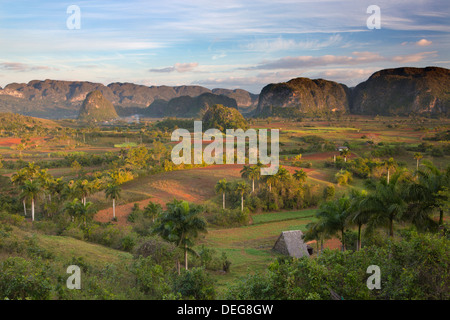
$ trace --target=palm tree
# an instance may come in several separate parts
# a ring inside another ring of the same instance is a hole
[[[244,209],[244,195],[248,190],[248,186],[246,182],[244,181],[238,183],[236,188],[235,191],[237,193],[241,196],[241,211],[245,210]]]
[[[28,162],[28,166],[24,168],[25,173],[27,177],[27,179],[31,180],[35,179],[38,175],[40,168],[39,166],[35,165],[35,163],[33,162],[29,163]]]
[[[294,178],[302,184],[306,181],[307,177],[307,173],[302,169],[298,170],[295,170],[295,173],[293,175]]]
[[[429,161],[424,160],[422,166],[415,174],[418,179],[407,185],[406,196],[409,203],[409,208],[408,212],[411,220],[419,229],[429,229],[434,227],[434,220],[429,216],[438,210],[439,213],[439,220],[438,224],[442,229],[444,221],[443,220],[445,208],[445,203],[449,200],[448,191],[450,188],[450,166],[444,171],[439,170],[438,168]]]
[[[255,183],[254,185],[255,180],[259,180],[261,175],[260,167],[256,166],[248,166],[244,165],[244,167],[241,171],[241,176],[250,180],[252,180],[252,192],[254,192],[255,188]]]
[[[396,163],[394,159],[392,157],[390,158],[384,162],[384,164],[387,170],[387,182],[389,185],[390,179],[390,170],[396,167]]]
[[[384,226],[388,227],[390,237],[394,237],[394,230],[393,226],[395,221],[400,221],[404,219],[404,215],[407,209],[407,204],[405,200],[403,179],[406,178],[406,172],[400,171],[393,175],[391,181],[382,180],[367,186],[374,191],[361,201],[360,205],[367,213],[371,214],[368,224],[368,228],[371,230],[377,227]]]
[[[42,192],[43,190],[44,198],[46,193],[49,194],[49,198],[51,198],[50,191],[51,184],[53,183],[53,179],[54,180],[52,175],[48,173],[48,169],[43,169],[45,170],[40,170],[40,172],[38,172],[37,177],[38,181],[42,187]]]
[[[305,226],[307,230],[304,235],[304,240],[307,241],[315,240],[316,242],[316,250],[318,253],[323,250],[323,245],[325,237],[327,236],[325,230],[324,231],[324,226],[321,220],[317,220],[319,221],[309,223]]]
[[[24,184],[28,179],[28,177],[26,172],[23,168],[16,173],[12,175],[11,180],[11,181],[16,187],[21,188]],[[26,199],[24,196],[22,199],[24,210],[24,214],[26,217]]]
[[[201,211],[201,207],[197,206],[191,206],[185,201],[174,200],[167,204],[167,210],[163,212],[157,220],[153,232],[159,235],[164,239],[168,241],[173,242],[180,248],[184,248],[185,264],[185,269],[188,270],[188,252],[194,252],[192,249],[195,240],[201,232],[207,232],[206,226],[206,222],[200,215]],[[178,267],[180,263],[177,261]]]
[[[345,249],[345,239],[344,235],[345,229],[347,225],[347,220],[351,203],[349,197],[343,197],[336,200],[326,202],[320,206],[320,208],[316,215],[316,216],[322,224],[323,229],[327,234],[332,235],[336,234],[339,232],[341,233],[342,251],[346,250]]]
[[[340,150],[340,154],[343,158],[344,156],[344,161],[347,162],[347,158],[350,154],[350,150],[347,148],[342,149]]]
[[[62,178],[56,178],[58,179],[53,179],[49,185],[49,192],[51,202],[52,200],[52,196],[58,196],[58,199],[61,200],[62,196],[64,190],[66,185]]]
[[[28,199],[27,198],[31,200],[32,212],[32,221],[34,221],[35,213],[35,200],[41,191],[41,187],[39,183],[36,180],[32,181],[27,180],[24,183],[21,187],[22,192],[21,194],[21,198],[26,199]]]
[[[63,210],[67,213],[72,217],[72,221],[79,220],[83,223],[86,228],[87,222],[87,221],[91,219],[94,215],[96,211],[92,203],[90,202],[85,203],[76,198],[72,201],[66,203]]]
[[[216,193],[217,193],[221,192],[223,196],[223,209],[225,209],[225,194],[230,188],[230,184],[225,180],[227,179],[223,179],[216,183],[215,189]]]
[[[366,210],[360,203],[367,197],[367,193],[365,190],[359,191],[352,189],[350,196],[351,204],[350,204],[348,220],[348,224],[352,225],[356,225],[358,227],[357,244],[357,250],[361,250],[361,239],[362,231],[361,233],[362,226],[368,223],[370,218],[370,212]]]
[[[152,218],[153,223],[154,222],[156,217],[158,217],[162,211],[162,209],[161,205],[157,203],[153,203],[151,200],[148,205],[145,207],[144,208],[144,214],[147,218],[148,217]]]
[[[266,180],[264,181],[268,184],[269,188],[269,191],[272,191],[272,186],[276,184],[278,180],[278,176],[276,175],[266,175],[264,180]]]
[[[117,184],[111,183],[109,184],[108,184],[105,190],[105,195],[107,199],[112,199],[113,203],[113,219],[117,218],[116,217],[115,212],[115,200],[119,198],[120,196],[121,189],[119,185]]]
[[[86,204],[87,200],[87,196],[93,191],[93,186],[88,180],[84,179],[85,180],[78,180],[75,182],[75,186],[81,196],[83,204]]]
[[[416,152],[415,154],[414,152],[414,159],[416,159],[416,169],[419,170],[419,164],[420,160],[424,157],[423,156],[420,152]]]
[[[278,172],[276,174],[277,180],[280,181],[284,182],[289,180],[291,175],[290,176],[290,172],[285,168],[281,166],[280,165]]]

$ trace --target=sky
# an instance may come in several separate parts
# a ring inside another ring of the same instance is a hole
[[[450,68],[450,0],[363,0],[359,1],[309,0],[260,0],[242,1],[230,0],[210,1],[202,0],[116,1],[112,0],[68,1],[57,0],[45,1],[0,0],[0,87],[15,82],[21,83],[46,79],[100,82],[106,85],[113,82],[129,82],[151,86],[200,85],[209,88],[244,89],[257,94],[266,84],[287,81],[295,77],[321,78],[339,82],[351,87],[367,79],[373,72],[387,68],[436,66]],[[373,4],[379,7],[379,20],[376,11],[367,9]],[[378,21],[379,28],[368,28]],[[72,11],[74,5],[80,11]]]

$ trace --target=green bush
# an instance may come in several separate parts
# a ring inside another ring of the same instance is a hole
[[[121,240],[121,249],[125,251],[131,252],[137,243],[138,239],[138,235],[134,232],[131,232],[123,237]]]
[[[166,272],[162,266],[155,263],[152,257],[146,257],[139,256],[134,262],[131,268],[131,272],[135,275],[136,279],[136,283],[140,290],[147,294],[151,295],[155,299],[162,299],[167,295],[171,293],[170,278],[169,276],[170,274]]]
[[[249,209],[245,207],[243,212],[241,209],[227,209],[218,211],[213,213],[213,215],[207,217],[208,222],[213,225],[217,226],[226,227],[236,227],[246,225],[248,225],[249,221]]]
[[[328,201],[334,198],[335,194],[335,187],[333,185],[329,185],[325,187],[323,191],[323,199],[326,201]]]
[[[344,170],[340,170],[340,172],[339,172],[335,175],[336,183],[340,185],[346,185],[352,181],[352,174],[348,171]]]
[[[225,295],[225,299],[331,299],[333,291],[345,300],[388,299],[399,300],[404,299],[413,300],[420,299],[427,300],[431,299],[446,300],[450,299],[450,257],[448,253],[450,249],[450,241],[438,235],[411,233],[401,240],[377,239],[378,245],[367,246],[359,251],[350,251],[326,250],[314,259],[307,258],[295,259],[279,259],[270,265],[266,272],[249,275],[229,286]],[[381,275],[381,289],[368,290],[366,283],[369,276],[366,269],[371,265],[376,265],[380,267]]]
[[[180,293],[183,299],[210,300],[214,299],[216,295],[213,279],[209,275],[203,268],[193,268],[190,270],[183,270],[180,276],[176,277],[173,284],[173,291]]]
[[[49,299],[52,288],[51,283],[48,277],[46,268],[39,260],[35,260],[32,262],[28,261],[21,257],[10,257],[0,263],[0,299],[23,299],[44,300]]]
[[[106,226],[92,225],[91,228],[87,232],[89,241],[93,242],[116,249],[121,249],[122,245],[122,239],[129,233],[129,229],[116,225],[111,224]]]
[[[140,243],[135,247],[135,253],[136,257],[141,256],[145,258],[149,257],[156,264],[163,266],[165,270],[169,270],[174,269],[176,261],[180,259],[182,255],[181,251],[172,243],[170,243],[157,236],[142,239]]]

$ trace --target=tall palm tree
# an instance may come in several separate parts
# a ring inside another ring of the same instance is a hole
[[[87,221],[91,219],[94,215],[96,211],[92,203],[90,202],[85,203],[77,199],[72,200],[74,201],[68,202],[66,203],[63,210],[67,213],[72,217],[72,221],[78,220],[78,221],[82,222],[85,227],[87,226]]]
[[[273,186],[277,183],[278,179],[278,176],[276,175],[266,175],[264,179],[266,183],[267,183],[269,187],[269,191],[272,191],[272,186]]]
[[[217,193],[221,192],[223,196],[223,209],[225,209],[225,195],[228,190],[229,192],[230,186],[226,179],[221,179],[223,180],[218,181],[215,187],[215,189],[216,193]]]
[[[392,157],[390,158],[384,162],[384,164],[387,170],[387,182],[389,185],[390,179],[390,171],[395,168],[397,164],[396,163],[395,161]]]
[[[185,259],[185,269],[188,270],[188,252],[193,252],[192,247],[196,238],[198,237],[199,233],[207,232],[206,225],[206,221],[200,215],[202,209],[198,206],[191,206],[185,201],[174,200],[167,204],[167,210],[162,213],[157,220],[153,232],[159,235],[164,239],[168,241],[173,242],[180,248],[183,248]]]
[[[22,192],[21,194],[21,198],[26,199],[31,199],[32,217],[32,221],[34,221],[35,215],[35,200],[41,191],[41,187],[39,183],[35,180],[32,181],[28,180],[24,182],[24,183],[21,187]]]
[[[241,171],[241,176],[250,180],[252,180],[252,192],[254,192],[255,188],[255,180],[259,180],[261,176],[261,174],[260,167],[256,166],[248,166],[244,165],[243,169]]]
[[[238,183],[236,188],[235,191],[237,193],[241,196],[241,211],[245,210],[244,209],[244,195],[248,190],[248,186],[246,182],[244,181]]]
[[[358,229],[357,240],[357,250],[361,250],[361,244],[362,226],[368,223],[370,218],[370,212],[366,210],[360,203],[367,197],[367,193],[365,190],[359,191],[354,188],[351,192],[350,197],[351,204],[349,209],[348,224],[351,225],[356,225]]]
[[[295,170],[295,173],[293,175],[294,178],[302,184],[306,181],[307,177],[307,173],[302,169],[298,170]]]
[[[31,180],[35,179],[38,175],[40,168],[41,167],[37,166],[34,162],[30,162],[32,163],[28,163],[28,166],[24,168],[25,174],[26,172],[27,179]]]
[[[153,223],[154,222],[156,217],[158,217],[162,211],[162,207],[160,204],[150,201],[148,205],[145,207],[144,208],[144,214],[147,218],[148,217],[152,218]]]
[[[53,180],[54,180],[52,175],[48,173],[48,169],[42,169],[44,170],[40,170],[37,175],[37,180],[40,184],[42,186],[42,190],[45,198],[45,194],[48,194],[50,199],[51,198],[50,189],[52,182],[53,184]]]
[[[13,184],[14,185],[20,189],[28,179],[28,177],[27,173],[23,168],[16,173],[12,175],[11,180],[11,181]],[[24,211],[24,212],[25,217],[27,213],[26,210],[26,199],[27,198],[23,197],[21,199],[23,203]]]
[[[279,166],[279,169],[277,173],[276,172],[276,176],[278,180],[278,181],[285,182],[289,180],[291,176],[290,172],[285,168],[281,166]]]
[[[399,171],[394,174],[390,182],[386,180],[382,180],[367,186],[374,191],[371,193],[361,201],[360,206],[364,208],[365,211],[371,214],[368,224],[368,228],[372,230],[377,227],[384,226],[388,228],[390,237],[394,237],[394,222],[403,220],[405,217],[404,215],[407,209],[407,205],[404,194],[404,181],[407,177],[405,171]]]
[[[349,197],[344,197],[331,201],[326,202],[320,206],[319,210],[316,215],[316,216],[322,224],[323,229],[326,233],[330,235],[334,235],[340,232],[341,233],[342,251],[346,250],[345,249],[345,239],[344,235],[345,229],[347,225],[347,219],[350,211],[350,207],[351,203]]]
[[[446,201],[447,202],[449,199],[448,190],[450,190],[450,166],[444,171],[439,170],[435,165],[429,161],[424,160],[419,170],[415,174],[417,179],[407,185],[406,196],[409,203],[409,208],[408,212],[413,223],[420,229],[429,229],[434,227],[434,220],[430,217],[434,212],[439,212],[439,219],[438,226],[442,228]]]
[[[75,183],[76,188],[78,189],[79,193],[81,196],[83,204],[85,204],[86,206],[87,200],[87,196],[92,193],[93,189],[93,187],[92,183],[85,179],[83,180],[77,180]]]
[[[54,200],[54,197],[57,197],[58,200],[62,200],[62,196],[66,185],[63,179],[61,178],[56,178],[58,179],[53,179],[49,185],[49,193],[50,201]]]
[[[111,183],[107,185],[105,189],[105,195],[107,199],[112,199],[113,203],[113,219],[117,218],[116,217],[115,212],[115,201],[120,197],[121,189],[119,185],[117,184]]]
[[[327,236],[324,228],[323,221],[319,220],[314,222],[309,223],[306,225],[306,229],[307,229],[304,235],[304,240],[307,241],[315,240],[316,242],[316,250],[318,253],[323,250],[324,246],[324,241]]]
[[[415,154],[414,152],[414,159],[416,159],[416,170],[419,170],[419,164],[420,160],[424,157],[423,156],[420,152],[416,152]]]

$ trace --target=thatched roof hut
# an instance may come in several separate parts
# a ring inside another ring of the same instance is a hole
[[[305,256],[309,257],[313,252],[312,247],[308,246],[303,240],[303,235],[302,231],[298,230],[291,231],[283,231],[274,245],[273,250],[274,250],[285,255],[288,255],[292,257],[299,258]]]

